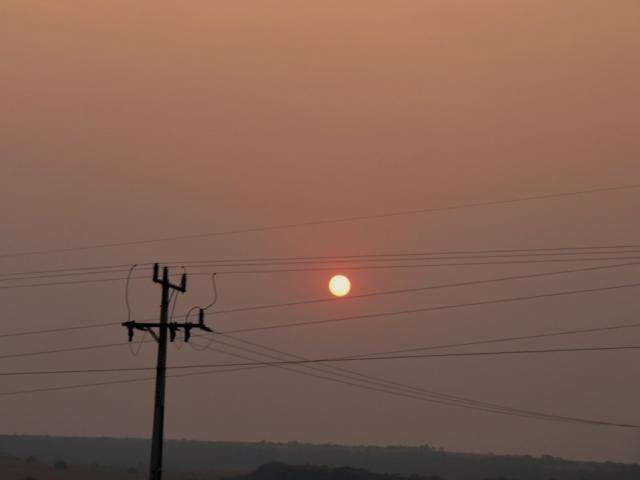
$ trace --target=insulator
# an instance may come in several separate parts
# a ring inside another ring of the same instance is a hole
[[[153,267],[153,278],[156,283],[159,279],[159,264],[157,263],[155,263]]]

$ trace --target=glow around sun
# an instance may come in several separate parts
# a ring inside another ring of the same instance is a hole
[[[330,279],[329,284],[329,289],[332,295],[337,297],[341,297],[345,296],[350,292],[351,286],[351,282],[346,276],[342,275],[335,275]]]

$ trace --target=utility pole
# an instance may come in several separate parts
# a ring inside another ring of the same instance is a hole
[[[153,269],[153,282],[162,285],[160,319],[159,323],[153,323],[128,321],[121,324],[127,328],[129,341],[133,340],[134,330],[148,331],[158,343],[153,428],[150,465],[149,480],[161,480],[162,474],[163,441],[164,429],[164,413],[166,374],[167,350],[167,337],[172,343],[175,339],[177,333],[181,328],[184,332],[184,341],[188,343],[193,327],[209,332],[213,332],[204,323],[204,309],[199,309],[199,323],[184,322],[186,323],[169,322],[168,316],[169,308],[170,289],[182,293],[186,293],[186,274],[183,273],[180,284],[176,285],[170,282],[168,266],[163,268],[162,278],[159,277],[159,265],[155,263]],[[154,329],[158,329],[157,334]]]

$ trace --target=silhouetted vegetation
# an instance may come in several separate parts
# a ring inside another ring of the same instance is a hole
[[[275,462],[261,466],[255,471],[247,475],[231,477],[226,480],[446,480],[442,478],[434,476],[425,477],[413,476],[409,479],[396,475],[372,473],[366,470],[347,467],[309,466],[294,466]]]
[[[273,462],[295,465],[329,465],[333,467],[351,467],[356,470],[365,469],[376,474],[390,474],[408,477],[419,480],[433,476],[451,480],[624,480],[640,479],[640,465],[570,461],[550,456],[544,457],[484,455],[448,452],[425,445],[418,447],[391,446],[385,447],[370,446],[312,445],[295,442],[281,443],[260,442],[256,443],[181,441],[167,441],[165,455],[165,466],[168,471],[206,471],[217,470],[248,471]],[[0,452],[10,453],[23,459],[32,456],[50,464],[61,457],[74,466],[98,464],[106,468],[117,468],[123,471],[133,466],[140,472],[146,471],[145,463],[149,456],[148,441],[137,439],[73,438],[35,436],[0,436]]]

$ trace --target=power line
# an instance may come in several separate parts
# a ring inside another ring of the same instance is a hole
[[[500,337],[445,344],[431,345],[401,349],[376,352],[365,354],[365,356],[403,353],[470,346],[515,341],[529,340],[545,338],[612,331],[637,328],[640,328],[640,322],[617,324],[601,327],[566,330],[547,332],[535,334],[515,336]],[[72,352],[116,347],[129,345],[129,342],[121,342],[119,343],[111,343],[90,345],[75,347],[8,354],[0,356],[0,359],[8,358],[23,357]],[[255,342],[251,342],[229,334],[217,332],[217,334],[232,339],[264,348],[269,348]]]
[[[141,245],[174,241],[251,233],[263,232],[340,223],[345,223],[376,219],[450,211],[463,209],[494,206],[575,196],[636,189],[640,188],[640,184],[631,184],[609,187],[602,187],[583,190],[517,197],[499,200],[479,202],[469,202],[440,207],[433,207],[382,213],[292,223],[226,230],[222,231],[197,234],[175,236],[119,242],[93,244],[73,247],[17,252],[1,254],[0,258],[10,258],[57,253],[63,253],[96,249],[110,248]]]
[[[419,395],[423,401],[438,403],[444,403],[448,405],[508,415],[546,420],[584,423],[599,422],[595,420],[557,415],[528,410],[518,409],[509,406],[488,402],[484,402],[464,397],[448,394],[389,380],[333,365],[321,365],[320,368],[331,370],[331,374],[353,381],[355,376],[357,381],[394,390],[385,392],[390,394],[402,396],[407,393],[414,396]],[[304,360],[306,358],[260,344],[235,337],[227,336],[227,338],[286,356]],[[250,349],[228,344],[216,339],[216,342],[238,349],[251,352],[265,357],[281,359],[283,358]],[[308,376],[318,377],[317,375],[287,367],[277,367]],[[341,383],[345,383],[352,386],[368,389],[371,388],[358,384],[336,380]],[[256,360],[245,356],[231,354],[238,358]],[[304,368],[318,370],[318,367],[307,365]],[[326,374],[327,370],[319,370]],[[335,380],[322,376],[328,380]],[[610,426],[611,422],[604,422]],[[220,350],[208,348],[219,352]]]
[[[92,345],[64,348],[43,350],[32,352],[28,352],[8,354],[0,355],[0,359],[14,358],[36,356],[42,355],[64,353],[109,348],[129,345],[129,342],[120,342],[118,343],[112,343]]]
[[[189,261],[185,262],[170,262],[171,265],[189,265],[195,268],[203,268],[216,267],[220,268],[257,266],[261,267],[270,266],[299,266],[323,264],[330,263],[332,269],[341,267],[350,268],[364,262],[375,262],[379,263],[403,261],[407,262],[476,259],[502,259],[529,257],[554,257],[561,256],[566,257],[555,261],[590,261],[611,260],[612,257],[591,257],[587,255],[609,255],[614,254],[625,255],[640,253],[640,250],[619,250],[621,251],[593,252],[537,253],[530,253],[495,255],[475,255],[438,257],[426,254],[385,254],[375,255],[371,258],[361,258],[337,257],[333,260],[309,257],[309,259],[298,258],[286,259],[282,258],[266,259]],[[0,282],[7,282],[28,281],[55,278],[124,273],[128,273],[132,265],[127,268],[113,267],[88,267],[19,272],[0,274]],[[128,275],[124,277],[108,278],[114,280],[129,279]],[[536,262],[539,260],[525,259],[526,263]],[[543,262],[551,262],[554,258],[543,260]],[[613,257],[634,259],[639,257]],[[428,266],[441,266],[441,264],[430,264]],[[141,265],[141,269],[148,270],[148,268]],[[574,258],[579,255],[586,258]],[[134,278],[140,279],[145,277],[139,276]],[[450,263],[455,266],[461,263]]]
[[[494,304],[517,302],[571,295],[584,294],[640,287],[640,283],[629,283],[613,286],[555,292],[527,296],[511,297],[473,302],[437,306],[386,312],[375,313],[315,320],[281,324],[275,324],[257,327],[253,327],[224,331],[219,333],[240,333],[287,328],[343,322],[344,321],[378,318],[399,315],[437,311]]]
[[[55,277],[76,276],[104,274],[117,273],[126,273],[134,264],[125,265],[121,264],[120,265],[106,266],[82,267],[74,267],[40,270],[18,271],[4,273],[0,273],[0,280],[5,281],[13,279],[9,277],[18,277],[14,280],[23,279],[51,278]],[[138,266],[148,269],[145,263]],[[625,252],[628,250],[620,250],[620,252]]]
[[[638,265],[639,263],[632,262],[620,264],[564,270],[543,273],[519,275],[445,284],[431,285],[420,287],[372,292],[364,294],[353,295],[341,298],[314,299],[272,304],[243,307],[216,311],[216,315],[228,314],[265,309],[277,308],[309,304],[331,302],[343,302],[351,299],[366,298],[375,296],[390,295],[464,286],[513,280],[601,270]],[[23,336],[61,332],[81,329],[100,328],[119,324],[119,322],[107,322],[103,323],[50,329],[15,332],[0,334],[0,338]],[[526,300],[548,296],[577,294],[601,290],[599,289],[590,289],[585,291],[581,290],[548,294],[530,297],[515,297],[511,299],[499,300],[491,300],[487,303],[502,303],[506,301]],[[477,303],[435,307],[431,308],[438,309],[445,309],[479,305]],[[414,313],[414,310],[375,314],[370,315],[379,316],[394,315],[406,313]],[[254,329],[241,329],[225,333],[239,333],[249,331],[254,331]],[[622,288],[635,286],[635,284],[630,284],[617,287],[602,287],[606,290],[613,288]],[[372,318],[368,315],[363,316],[351,317],[347,319],[366,318]],[[342,320],[331,319],[322,321],[322,323],[333,322]],[[280,326],[274,327],[255,327],[259,329],[270,328],[285,328]],[[182,318],[182,314],[175,317]],[[420,309],[417,311],[430,311]]]
[[[640,428],[640,426],[631,424],[588,419],[577,417],[571,417],[519,409],[501,405],[426,390],[421,393],[419,387],[413,387],[395,382],[377,379],[382,385],[382,389],[372,385],[377,385],[371,379],[375,377],[360,374],[364,379],[369,378],[365,385],[335,378],[335,374],[330,377],[279,366],[283,364],[300,363],[300,361],[292,362],[258,362],[252,361],[252,363],[236,367],[229,368],[218,365],[212,366],[212,368],[223,368],[218,370],[169,375],[171,377],[183,377],[235,371],[273,366],[309,376],[319,378],[368,390],[445,405],[505,415],[546,420],[628,428]],[[108,381],[31,389],[8,392],[1,392],[0,396],[10,396],[31,393],[66,390],[107,385],[142,382],[153,380],[152,376],[138,379]],[[212,350],[239,358],[248,358],[227,351],[211,348]],[[394,383],[404,388],[404,391],[393,387]],[[317,362],[314,360],[309,360],[304,363]],[[384,382],[389,383],[385,387]],[[424,392],[429,392],[426,396]]]
[[[528,354],[569,353],[605,351],[624,351],[640,349],[640,345],[624,345],[618,346],[576,347],[543,349],[511,350],[476,352],[455,352],[424,354],[406,355],[370,356],[353,356],[331,357],[303,360],[291,360],[272,362],[237,363],[198,364],[171,366],[166,367],[167,369],[178,370],[208,368],[215,368],[261,366],[298,365],[321,363],[331,363],[391,360],[399,360],[458,357],[494,356]],[[151,367],[115,367],[110,368],[73,369],[65,370],[40,370],[20,371],[0,372],[0,376],[62,375],[73,374],[132,372],[155,370]]]
[[[323,256],[273,257],[262,257],[177,261],[167,262],[167,264],[180,266],[191,265],[196,268],[200,265],[209,266],[227,264],[234,266],[248,263],[262,265],[289,263],[316,263],[320,261],[348,261],[360,262],[404,260],[423,260],[427,257],[434,257],[433,260],[451,259],[453,255],[461,255],[461,259],[485,258],[547,256],[602,255],[640,253],[640,244],[619,245],[578,246],[568,247],[551,247],[519,249],[461,250],[414,252],[393,252],[362,254]],[[113,265],[87,266],[0,273],[0,281],[19,280],[100,274],[127,273],[133,264],[115,264]],[[142,263],[137,265],[144,269],[149,269],[153,263]]]
[[[366,354],[367,356],[372,355],[381,355],[413,352],[462,347],[473,346],[496,343],[537,339],[581,334],[596,333],[602,332],[636,328],[640,328],[640,321],[634,323],[620,324],[601,327],[586,328],[526,335],[493,338],[480,340],[434,345],[384,351]]]
[[[341,384],[366,390],[390,394],[395,396],[420,400],[432,403],[476,410],[492,413],[531,418],[559,421],[576,422],[578,419],[558,418],[537,414],[518,412],[507,407],[485,404],[470,399],[456,400],[444,394],[426,394],[409,389],[399,389],[383,382],[360,378],[354,381],[353,376],[342,373],[328,372],[306,364],[305,368],[321,372],[321,374],[311,373],[307,370],[301,370],[284,366],[275,366],[277,368],[306,376],[330,381]],[[255,361],[255,359],[247,356],[236,354],[208,346],[208,349],[238,358]],[[273,356],[242,347],[224,344],[233,348],[251,352],[259,355],[274,358]],[[589,420],[581,419],[585,422],[590,422]],[[350,370],[340,369],[349,372]]]
[[[542,264],[565,263],[609,261],[634,260],[639,260],[640,256],[616,256],[618,257],[594,258],[578,258],[556,259],[528,260],[519,260],[472,262],[455,262],[412,264],[378,265],[361,265],[351,266],[347,265],[319,267],[295,268],[272,269],[234,270],[217,270],[216,273],[220,275],[272,274],[277,273],[318,272],[334,271],[337,269],[342,269],[350,271],[371,270],[416,269],[439,267],[457,267],[480,266],[505,265]],[[209,265],[209,267],[215,267],[215,265]]]
[[[313,365],[302,365],[303,368],[318,371],[350,380],[354,380],[396,390],[400,387],[402,391],[408,391],[414,394],[425,394],[432,398],[436,398],[468,404],[505,410],[516,410],[502,405],[492,404],[462,397],[454,396],[434,391],[411,386],[397,382],[390,381],[341,367],[329,364],[321,364],[317,366]],[[215,339],[215,342],[226,346],[259,355],[263,357],[279,360],[283,360],[282,356],[303,360],[307,360],[307,358],[292,354],[254,342],[247,341],[238,337],[227,336],[227,338],[263,349],[268,351],[277,353],[278,355],[269,354],[246,347],[241,347]],[[287,370],[302,374],[307,375],[306,371],[301,371],[294,368],[282,367],[277,367]],[[257,361],[253,358],[232,354],[235,358],[241,358],[248,360]],[[210,347],[206,347],[215,351],[221,351]],[[355,386],[361,386],[354,384],[349,384]],[[526,412],[530,414],[533,412]],[[230,353],[224,352],[229,355]]]
[[[281,257],[263,257],[205,260],[190,260],[178,262],[168,262],[172,264],[190,264],[220,262],[258,262],[328,260],[342,260],[399,257],[447,256],[454,255],[487,255],[507,256],[513,254],[519,254],[519,256],[548,255],[589,255],[634,252],[640,249],[640,244],[615,244],[613,245],[579,246],[545,247],[500,249],[443,250],[416,252],[392,252],[357,254],[313,256]]]
[[[360,356],[344,357],[334,361],[363,360],[370,360],[375,359],[388,360],[421,358],[438,358],[461,357],[492,356],[515,355],[543,354],[552,353],[572,353],[583,352],[606,351],[613,351],[636,350],[640,349],[640,345],[624,345],[621,346],[574,347],[555,348],[541,349],[509,350],[474,352],[451,352],[427,354],[405,355],[373,356]],[[311,362],[316,362],[316,360],[308,360]]]
[[[632,262],[619,264],[580,268],[538,273],[507,276],[442,284],[429,285],[425,286],[409,288],[377,291],[361,294],[354,294],[344,297],[336,298],[336,297],[313,299],[297,301],[242,307],[215,311],[216,315],[285,307],[323,303],[340,302],[380,296],[419,292],[439,289],[461,287],[509,281],[551,276],[595,271],[619,268],[630,266],[640,265],[640,262]]]
[[[635,425],[557,415],[518,409],[510,407],[441,393],[410,386],[361,374],[342,369],[369,379],[371,385],[371,379],[381,382],[387,382],[389,386],[382,389],[352,382],[310,373],[285,367],[277,367],[309,376],[319,378],[368,390],[381,392],[397,396],[425,401],[438,404],[513,416],[574,423],[630,428],[639,428]],[[143,382],[151,381],[154,377],[145,377],[145,378],[76,384],[63,386],[45,387],[5,392],[0,392],[0,396],[14,396],[24,394],[47,392],[119,384]],[[263,364],[222,369],[203,372],[193,372],[181,374],[169,374],[168,377],[184,377],[262,368],[271,366],[263,363]],[[409,393],[392,389],[393,384],[415,391]],[[239,358],[246,358],[233,353],[218,349],[210,349]],[[437,398],[432,398],[420,393],[420,389]]]
[[[583,258],[535,260],[507,261],[439,263],[396,265],[341,266],[349,271],[368,270],[407,269],[439,267],[456,267],[502,265],[535,264],[570,263],[581,262],[635,260],[640,260],[640,256],[625,256],[621,257],[593,258]],[[268,274],[279,273],[313,272],[322,271],[334,271],[340,267],[333,266],[327,267],[272,269],[246,270],[217,270],[213,272],[195,272],[190,274],[196,276],[209,276],[213,273],[220,275]],[[59,282],[48,282],[0,286],[0,290],[6,290],[28,288],[90,284],[119,281],[126,281],[128,277],[116,277],[114,278],[106,278],[79,280]],[[133,276],[129,279],[144,279],[144,276]]]
[[[492,413],[504,414],[508,415],[507,410],[501,411],[489,408],[468,406],[462,402],[457,402],[442,400],[424,398],[415,394],[412,395],[391,390],[385,390],[321,375],[314,374],[282,366],[276,368],[278,368],[312,377],[326,380],[371,391],[386,393],[396,396],[421,400],[443,405],[460,407]],[[82,383],[62,386],[18,390],[7,392],[0,392],[0,396],[9,396],[84,388],[120,384],[135,383],[153,381],[153,377],[140,378],[125,380],[117,380],[101,382]],[[261,368],[266,368],[266,365],[251,367],[242,367],[230,369],[224,369],[202,372],[194,372],[182,374],[170,374],[166,376],[173,378],[214,374]],[[609,422],[596,421],[587,419],[581,419],[573,418],[570,420],[561,419],[560,421],[566,421],[570,423],[583,423],[619,427],[622,425]],[[239,358],[249,358],[219,349],[211,348],[207,346],[211,350]],[[550,420],[557,420],[551,416],[543,417],[544,414],[540,414],[540,417],[526,414],[514,415],[524,417],[540,418]]]
[[[153,381],[156,377],[145,377],[141,378],[122,380],[117,380],[98,382],[83,383],[59,386],[17,390],[5,392],[0,392],[0,396],[14,396],[26,394],[69,390],[110,385],[136,383]],[[194,372],[179,374],[168,374],[166,378],[175,378],[215,374],[248,370],[253,370],[257,368],[267,368],[263,366],[247,367],[223,369],[217,369],[212,371],[198,372]]]
[[[96,328],[100,328],[109,326],[120,325],[122,322],[106,322],[104,323],[100,323],[76,326],[62,327],[50,329],[33,330],[0,334],[0,338],[6,338],[13,337],[26,336],[38,334],[44,334],[70,331]]]
[[[6,286],[0,286],[0,290],[5,290],[26,288],[45,287],[56,286],[69,285],[92,284],[108,282],[119,281],[126,281],[128,277],[119,277],[115,278],[110,278],[92,279],[72,281],[56,282],[48,282],[27,284]],[[142,279],[148,277],[138,276],[133,276],[129,279]]]
[[[368,263],[401,262],[468,260],[475,260],[479,259],[490,260],[519,259],[534,260],[526,257],[537,257],[543,259],[550,257],[565,257],[575,261],[575,255],[590,260],[610,259],[602,255],[620,255],[639,254],[640,250],[633,250],[627,249],[625,250],[558,252],[486,254],[430,254],[424,253],[406,254],[388,254],[334,257],[322,258],[299,258],[291,257],[291,259],[274,257],[261,259],[214,260],[205,260],[181,262],[174,262],[181,265],[185,264],[194,267],[236,267],[317,265],[328,264],[333,265],[342,263],[349,265]],[[595,258],[590,255],[601,257]]]

